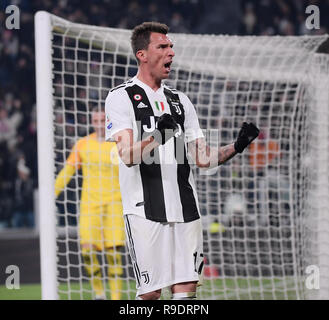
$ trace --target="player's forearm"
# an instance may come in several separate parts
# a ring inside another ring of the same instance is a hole
[[[75,167],[71,165],[65,165],[64,167],[59,173],[55,181],[55,196],[57,197],[71,179],[75,171]]]
[[[152,151],[159,146],[159,143],[155,141],[153,137],[146,137],[148,138],[136,142],[131,145],[122,148],[121,153],[119,149],[119,153],[123,162],[129,167],[140,164],[147,161],[147,160],[150,156]]]
[[[237,153],[234,147],[234,143],[227,145],[219,148],[217,152],[218,152],[218,165],[220,165],[226,162],[235,156]]]
[[[198,139],[190,145],[190,150],[195,160],[196,165],[201,168],[206,168],[210,169],[218,166],[226,162],[236,155],[237,153],[234,147],[234,143],[219,148],[209,147],[206,143],[204,139]]]
[[[237,154],[236,150],[235,152],[234,144],[233,143],[219,148],[213,148],[207,147],[207,150],[203,157],[201,164],[205,164],[206,165],[202,166],[210,169],[218,166],[223,164],[229,160]]]

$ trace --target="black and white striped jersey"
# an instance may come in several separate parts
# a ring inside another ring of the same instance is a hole
[[[124,214],[135,214],[154,221],[163,222],[188,222],[200,218],[197,196],[191,168],[187,159],[187,143],[203,136],[194,107],[186,95],[163,85],[156,91],[135,77],[110,91],[105,101],[106,123],[106,140],[110,141],[114,134],[125,129],[133,129],[133,141],[138,141],[156,128],[157,119],[164,113],[169,113],[174,117],[180,128],[176,136],[154,150],[149,158],[138,165],[127,167],[120,159],[119,170],[120,187],[122,196],[123,210]]]

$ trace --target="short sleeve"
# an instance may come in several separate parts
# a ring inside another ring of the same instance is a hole
[[[204,135],[200,127],[198,119],[195,108],[191,101],[190,100],[185,94],[181,93],[179,95],[180,100],[184,107],[185,113],[185,120],[184,124],[185,130],[185,141],[188,143],[199,138],[203,138],[205,136]]]
[[[132,129],[133,127],[132,120],[130,116],[131,108],[131,102],[126,91],[122,89],[119,89],[109,93],[105,101],[105,111],[106,115],[105,132],[105,141],[113,141],[113,136],[118,132],[124,129]]]

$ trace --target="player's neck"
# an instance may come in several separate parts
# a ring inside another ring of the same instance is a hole
[[[140,68],[137,74],[137,78],[144,83],[149,86],[152,90],[157,91],[161,86],[161,79],[155,79],[149,72],[145,72]]]
[[[96,130],[95,132],[96,134],[96,139],[99,141],[104,141],[105,137],[105,134],[103,134],[100,132]]]

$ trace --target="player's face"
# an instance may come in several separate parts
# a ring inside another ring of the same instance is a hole
[[[105,135],[105,112],[103,111],[93,111],[91,116],[92,124],[93,127],[99,137],[104,137]]]
[[[160,80],[168,78],[170,72],[171,66],[175,53],[174,53],[172,41],[167,37],[169,36],[159,33],[154,33],[152,32],[150,36],[150,42],[146,53],[148,68],[151,74],[155,79]]]

